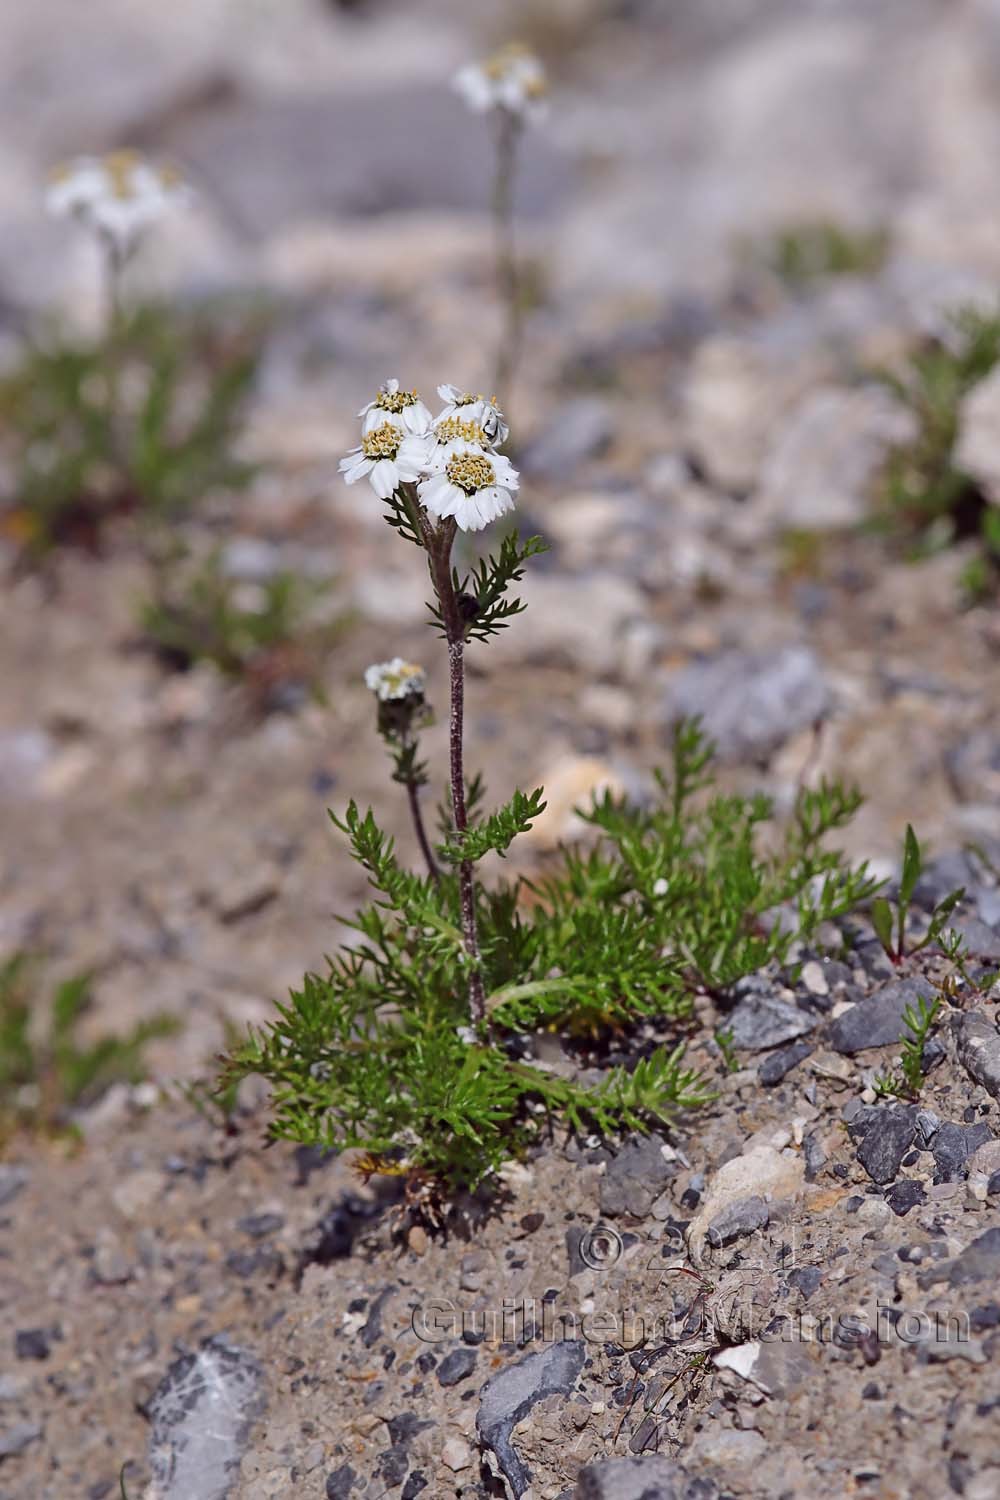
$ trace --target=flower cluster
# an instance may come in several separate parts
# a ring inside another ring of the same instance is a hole
[[[401,700],[410,697],[423,699],[425,689],[425,672],[421,667],[397,657],[390,661],[369,666],[364,673],[366,686],[381,702]]]
[[[519,478],[515,467],[497,450],[506,440],[510,431],[496,402],[446,384],[437,388],[444,405],[435,419],[415,391],[403,391],[398,380],[387,381],[359,414],[363,422],[362,441],[341,461],[340,468],[348,485],[367,477],[379,499],[388,500],[404,485],[415,485],[420,504],[437,520],[452,517],[461,531],[477,531],[513,509]]]
[[[174,168],[150,162],[131,150],[119,150],[103,157],[81,157],[56,168],[50,175],[46,199],[47,210],[56,217],[74,217],[101,237],[122,258],[131,254],[145,230],[186,197],[190,191]]]
[[[542,62],[520,43],[509,43],[482,62],[465,66],[454,77],[454,87],[472,111],[484,114],[500,109],[521,120],[533,122],[541,118],[545,112],[548,89],[548,80]]]

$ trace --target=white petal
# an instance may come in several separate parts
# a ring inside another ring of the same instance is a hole
[[[400,481],[396,463],[390,459],[381,459],[374,464],[371,474],[371,482],[376,494],[381,500],[389,499],[394,493]]]

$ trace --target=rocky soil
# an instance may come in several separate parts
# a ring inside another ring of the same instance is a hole
[[[251,491],[213,521],[243,567],[306,566],[327,577],[354,623],[324,667],[325,700],[262,719],[212,671],[172,676],[135,647],[134,602],[144,569],[127,529],[98,558],[66,553],[44,578],[5,568],[0,595],[0,952],[42,951],[55,974],[95,970],[94,1033],[167,1010],[185,1024],[150,1052],[160,1102],[117,1089],[89,1115],[79,1152],[17,1139],[0,1166],[0,1498],[117,1497],[122,1463],[131,1498],[489,1496],[592,1500],[668,1497],[996,1495],[1000,1035],[992,990],[957,987],[932,1044],[929,1084],[917,1103],[874,1104],[872,1075],[898,1056],[903,1007],[942,975],[929,961],[890,971],[859,922],[837,961],[814,953],[728,997],[740,1071],[722,1072],[707,1003],[692,1052],[719,1075],[720,1098],[696,1124],[649,1144],[562,1140],[507,1178],[507,1196],[441,1240],[406,1228],[346,1162],[261,1144],[267,1114],[249,1089],[232,1137],[186,1104],[177,1081],[208,1075],[229,1023],[256,1020],[338,941],[336,918],[364,894],[323,812],[353,796],[372,803],[409,849],[407,824],[377,748],[362,667],[397,652],[425,657],[438,705],[446,683],[423,627],[422,581],[368,499],[335,479],[361,404],[383,377],[484,384],[494,337],[484,131],[446,91],[451,69],[510,25],[509,7],[195,0],[139,11],[125,0],[52,1],[0,13],[0,354],[7,360],[40,308],[92,323],[97,285],[87,247],[40,214],[39,180],[60,156],[129,139],[176,156],[199,185],[198,204],[149,248],[135,285],[186,299],[251,286],[278,305],[245,444],[266,465]],[[542,289],[511,414],[523,477],[522,520],[553,546],[524,586],[530,614],[499,643],[473,654],[468,739],[492,790],[545,783],[550,807],[520,858],[532,865],[580,828],[572,809],[598,784],[642,790],[679,713],[703,713],[727,778],[789,803],[801,778],[835,773],[860,782],[869,799],[844,842],[888,874],[909,821],[938,856],[921,901],[962,883],[973,974],[1000,960],[1000,896],[990,863],[959,852],[1000,839],[996,603],[958,607],[963,547],[914,564],[861,524],[881,462],[912,420],[870,377],[963,298],[991,298],[999,276],[1000,8],[991,0],[700,0],[671,6],[553,0],[518,9],[521,26],[552,61],[558,86],[550,124],[532,140],[523,183],[522,241]],[[789,288],[744,248],[783,225],[817,216],[890,231],[882,269]],[[988,493],[1000,477],[996,390],[982,389],[962,416],[962,454]]]

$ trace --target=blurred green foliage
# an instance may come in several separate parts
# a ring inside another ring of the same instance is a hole
[[[35,965],[26,953],[17,953],[0,964],[0,1142],[19,1129],[51,1135],[73,1130],[73,1110],[93,1104],[115,1082],[137,1083],[145,1076],[144,1053],[148,1042],[176,1033],[179,1022],[167,1015],[154,1015],[122,1035],[110,1034],[91,1042],[82,1040],[79,1032],[90,1003],[91,975],[82,972],[57,985],[46,1003]]]

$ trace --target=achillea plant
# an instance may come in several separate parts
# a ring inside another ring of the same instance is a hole
[[[670,1122],[711,1098],[708,1082],[683,1057],[696,992],[720,993],[742,976],[787,955],[792,942],[872,897],[879,883],[826,847],[826,836],[849,821],[861,799],[835,784],[801,792],[790,827],[762,853],[756,835],[773,810],[767,800],[713,794],[707,745],[696,725],[678,727],[670,770],[657,777],[658,797],[641,809],[608,795],[585,814],[596,833],[591,848],[566,850],[537,882],[518,877],[487,886],[478,873],[486,855],[504,855],[544,808],[541,790],[516,791],[500,809],[486,813],[481,778],[466,776],[464,736],[465,651],[470,643],[486,644],[524,608],[513,590],[542,541],[512,534],[464,576],[452,564],[457,530],[475,531],[513,507],[519,476],[497,450],[508,430],[495,405],[442,386],[443,411],[433,420],[418,396],[391,380],[362,413],[362,442],[342,464],[348,483],[367,479],[384,504],[390,528],[422,553],[431,581],[430,625],[443,640],[449,661],[449,746],[447,787],[434,843],[427,834],[419,799],[430,778],[418,744],[428,713],[423,669],[400,657],[371,667],[365,677],[375,699],[377,728],[392,756],[394,781],[405,787],[425,870],[410,870],[371,812],[353,803],[333,818],[373,887],[374,899],[351,919],[355,940],[335,953],[326,975],[308,974],[270,1026],[252,1034],[231,1058],[226,1081],[256,1073],[272,1084],[273,1135],[311,1144],[362,1150],[362,1170],[403,1174],[414,1206],[429,1213],[442,1194],[477,1187],[556,1124],[608,1133]],[[534,1060],[531,1037],[542,1030],[560,1034],[566,1056],[558,1070]],[[604,1048],[610,1035],[633,1038],[628,1066],[606,1067]]]
[[[502,310],[502,326],[495,367],[495,388],[507,402],[520,353],[524,304],[515,240],[514,197],[519,149],[524,128],[545,117],[549,87],[543,64],[526,46],[511,42],[480,63],[466,65],[455,75],[454,86],[472,112],[490,116],[495,132],[495,163],[492,206],[497,284]]]

